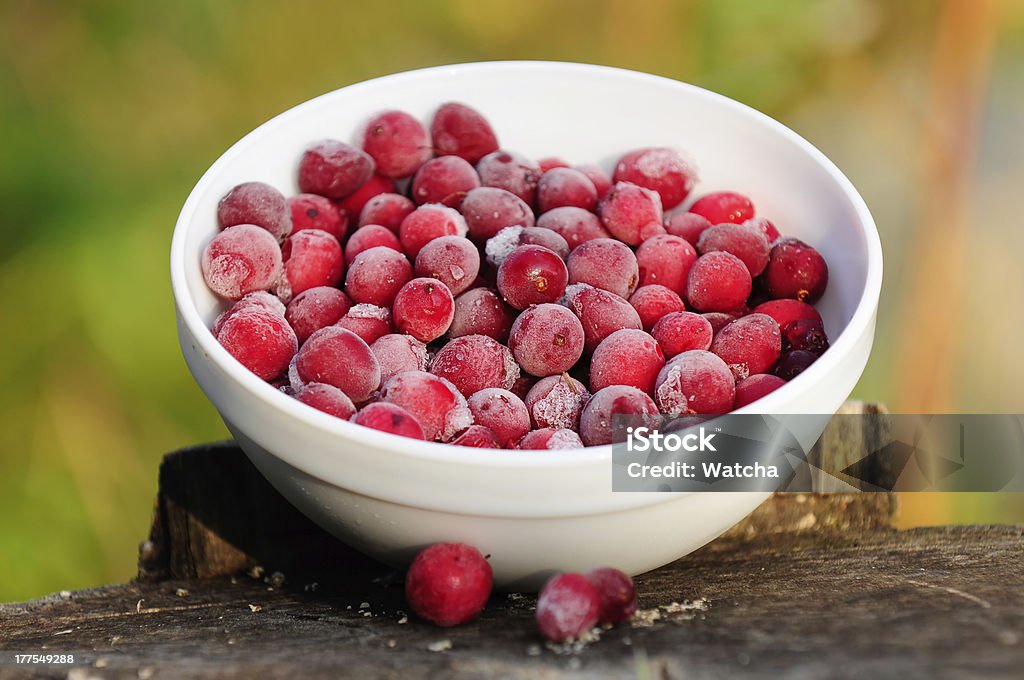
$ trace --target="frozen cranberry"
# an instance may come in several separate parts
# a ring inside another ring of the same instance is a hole
[[[395,182],[388,178],[375,174],[351,194],[338,202],[338,206],[348,215],[354,216],[359,215],[367,203],[373,198],[382,194],[388,194],[396,192]]]
[[[716,334],[727,324],[733,320],[742,316],[741,314],[718,312],[710,312],[701,314],[702,317],[708,321],[711,325],[713,333]]]
[[[820,315],[814,307],[802,301],[791,299],[780,299],[765,302],[755,307],[752,312],[766,314],[774,318],[782,329],[792,321],[801,320],[815,321],[820,323],[822,320]]]
[[[492,429],[478,424],[473,424],[449,442],[453,445],[475,448],[481,448],[498,449],[503,448],[499,443]]]
[[[686,307],[679,295],[665,286],[657,285],[644,285],[637,289],[635,293],[629,298],[629,302],[636,310],[641,320],[643,328],[649,332],[660,319],[669,313],[685,311]]]
[[[467,235],[467,224],[463,216],[456,210],[440,204],[429,204],[421,206],[407,216],[400,225],[399,238],[405,252],[411,259],[415,259],[422,247],[428,242],[436,238],[449,235],[462,236]]]
[[[490,595],[493,582],[491,566],[477,548],[458,543],[437,543],[421,551],[411,563],[405,579],[405,593],[411,609],[421,618],[441,627],[449,627],[466,623],[476,618],[483,609]]]
[[[535,245],[544,247],[554,252],[563,260],[569,255],[569,248],[567,242],[558,234],[552,230],[538,227],[529,227],[511,226],[503,229],[485,243],[485,251],[488,263],[494,267],[499,267],[509,253],[521,245]]]
[[[505,190],[515,195],[527,204],[532,206],[535,202],[536,190],[541,174],[539,167],[520,155],[505,151],[495,151],[482,158],[477,165],[477,170],[481,183],[485,187],[492,187]]]
[[[685,351],[697,349],[706,351],[710,348],[714,332],[711,322],[698,314],[685,311],[677,311],[665,315],[652,327],[651,334],[658,342],[663,351],[666,358],[671,358]]]
[[[789,298],[811,303],[816,302],[824,293],[828,280],[828,268],[826,262],[816,249],[797,239],[788,238],[777,241],[771,250],[770,260],[764,272],[763,279],[766,290],[773,298]]]
[[[585,333],[585,353],[592,353],[601,341],[615,331],[628,328],[641,330],[643,326],[639,315],[632,305],[626,300],[610,292],[585,284],[571,284],[566,289],[562,304],[569,308],[580,320]]]
[[[589,386],[595,392],[611,385],[627,385],[635,387],[649,394],[653,393],[654,384],[660,370],[665,364],[665,357],[656,340],[646,332],[632,329],[622,329],[611,334],[597,346],[591,358]]]
[[[409,199],[399,194],[393,193],[380,193],[370,198],[365,204],[359,214],[358,227],[369,225],[381,225],[397,235],[402,221],[416,208],[415,204]]]
[[[805,350],[819,355],[829,348],[829,342],[821,321],[802,319],[791,321],[782,330],[782,351],[797,350]]]
[[[602,199],[612,187],[612,179],[604,170],[597,166],[592,164],[582,164],[574,167],[590,179],[597,191],[598,199]]]
[[[250,304],[231,313],[223,322],[216,337],[219,343],[246,368],[263,380],[271,380],[284,372],[298,348],[296,336],[284,318],[257,305]]]
[[[629,620],[637,610],[637,595],[635,587],[631,578],[620,570],[608,567],[603,567],[586,572],[586,577],[597,589],[600,596],[601,608],[599,623],[603,625],[610,625]]]
[[[445,236],[431,240],[425,244],[416,257],[415,270],[417,276],[435,278],[445,284],[455,296],[468,289],[473,283],[480,270],[480,255],[478,250],[468,239],[458,236]]]
[[[570,250],[589,240],[600,238],[611,238],[611,234],[605,229],[600,220],[596,215],[580,208],[568,206],[551,210],[542,214],[537,220],[537,226],[549,229],[554,231],[565,239],[569,246]]]
[[[628,298],[636,288],[639,280],[638,266],[636,257],[631,249],[620,241],[606,238],[588,240],[571,251],[566,262],[570,283],[585,283],[610,292],[623,298]]]
[[[774,374],[786,381],[791,380],[801,373],[817,360],[818,355],[812,352],[801,350],[793,350],[783,354],[774,369]]]
[[[722,251],[731,253],[740,259],[746,266],[752,277],[759,276],[768,264],[770,249],[768,241],[764,234],[757,228],[740,224],[724,223],[713,226],[702,233],[697,244],[697,250],[702,254],[718,251]]]
[[[398,405],[413,415],[422,427],[426,440],[448,441],[472,424],[472,415],[463,396],[449,381],[435,375],[419,371],[409,371],[394,375],[383,386],[381,393],[381,400]]]
[[[345,247],[346,264],[351,264],[360,253],[375,247],[385,247],[400,252],[404,252],[397,236],[385,227],[379,225],[371,224],[358,228],[348,240]]]
[[[412,182],[411,195],[417,204],[442,203],[451,207],[458,207],[468,192],[480,186],[480,181],[475,169],[469,162],[457,156],[450,155],[438,157],[428,161],[419,168]]]
[[[697,258],[697,253],[693,246],[681,237],[666,234],[653,237],[644,241],[637,249],[636,256],[639,273],[639,285],[659,284],[668,288],[679,294],[685,294],[688,272]]]
[[[781,351],[781,338],[779,326],[771,317],[763,314],[750,314],[726,324],[714,337],[710,350],[724,360],[737,380],[742,380],[750,375],[768,372],[779,358]]]
[[[510,334],[509,346],[521,368],[530,374],[540,377],[562,373],[569,370],[582,356],[584,341],[584,332],[579,320],[570,310],[555,304],[539,304],[528,308],[514,321]]]
[[[369,428],[417,440],[425,440],[423,429],[417,419],[407,411],[399,406],[386,402],[375,402],[366,405],[351,418],[351,422]]]
[[[321,286],[334,286],[341,280],[345,267],[344,255],[338,240],[328,233],[320,230],[310,229],[297,232],[287,238],[282,247],[285,277],[282,278],[279,295],[286,300],[310,288]]]
[[[456,298],[453,319],[448,332],[450,337],[459,337],[467,335],[485,335],[501,342],[506,340],[514,319],[514,314],[495,291],[485,288],[476,288],[468,291]]]
[[[236,225],[225,229],[215,236],[203,251],[201,266],[204,278],[209,288],[220,297],[236,300],[253,291],[266,290],[275,285],[282,273],[282,253],[274,236],[264,229],[254,225]]]
[[[452,155],[458,156],[474,164],[487,154],[498,149],[497,137],[487,120],[476,110],[464,104],[452,102],[441,105],[434,116],[430,130],[435,152],[437,156]]]
[[[694,308],[703,312],[727,312],[742,306],[750,295],[752,288],[752,281],[749,271],[743,261],[730,253],[722,251],[715,251],[700,256],[693,265],[688,276],[686,301]]]
[[[504,260],[497,271],[497,287],[504,300],[517,309],[525,309],[532,305],[557,301],[565,291],[568,279],[566,265],[557,254],[541,246],[526,245],[517,247]]]
[[[291,217],[291,233],[311,229],[315,229],[327,232],[340,241],[344,239],[348,228],[348,216],[327,198],[314,194],[300,194],[287,199]]]
[[[615,167],[613,175],[613,182],[628,182],[657,192],[665,209],[670,209],[680,204],[689,194],[697,180],[697,173],[693,166],[677,152],[669,148],[657,147],[636,150],[622,157]]]
[[[498,388],[487,388],[476,392],[468,397],[468,405],[473,415],[475,423],[487,427],[492,431],[497,442],[503,448],[510,448],[530,430],[531,420],[526,406],[521,399],[510,391]]]
[[[518,442],[515,447],[521,450],[551,450],[583,448],[583,443],[578,434],[570,429],[542,428],[528,432]]]
[[[436,278],[414,278],[404,285],[395,298],[393,308],[395,324],[399,331],[411,335],[422,342],[429,342],[442,336],[450,327],[454,314],[454,299],[449,288]]]
[[[510,390],[514,394],[521,399],[525,400],[527,394],[537,382],[537,378],[521,372],[520,376]]]
[[[762,217],[757,217],[747,220],[742,224],[753,227],[757,229],[763,233],[767,239],[770,245],[780,238],[780,233],[772,221]]]
[[[635,387],[623,385],[611,385],[595,392],[584,408],[580,420],[580,434],[583,441],[587,446],[596,446],[612,443],[613,437],[614,416],[636,416],[653,423],[658,414],[658,408],[649,395]]]
[[[386,247],[378,246],[359,253],[352,262],[346,275],[345,289],[350,297],[357,303],[364,303],[384,307],[390,307],[399,290],[413,277],[413,267],[402,253]]]
[[[668,415],[693,414],[724,414],[732,410],[735,394],[735,379],[727,364],[721,358],[709,351],[691,350],[682,353],[669,360],[659,374],[655,388],[655,395],[662,412]]]
[[[448,380],[466,397],[484,389],[494,387],[506,389],[512,387],[519,374],[519,369],[509,349],[492,338],[482,335],[469,335],[453,339],[437,352],[430,366],[430,372]]]
[[[661,200],[656,192],[627,182],[617,182],[597,207],[604,226],[613,236],[629,245],[635,246],[650,237],[666,233],[662,224],[663,218]]]
[[[332,326],[317,331],[307,339],[295,357],[293,388],[298,392],[303,385],[313,382],[326,383],[340,389],[356,403],[366,401],[380,385],[380,366],[367,344],[353,332],[336,326]]]
[[[754,374],[736,383],[734,409],[738,409],[754,402],[785,384],[785,380],[774,375],[768,374]]]
[[[678,212],[670,216],[666,217],[664,224],[668,234],[680,237],[692,245],[696,245],[701,234],[713,225],[704,217],[695,213],[683,212]]]
[[[566,168],[570,167],[569,163],[560,157],[550,156],[552,157],[545,157],[537,160],[537,166],[543,174],[553,169],[560,168]]]
[[[503,228],[514,225],[523,226],[534,226],[534,214],[527,204],[515,195],[502,189],[485,186],[470,190],[460,205],[460,210],[465,219],[471,237],[478,242],[483,242],[497,234]]]
[[[323,383],[311,382],[301,387],[295,394],[295,398],[305,404],[323,412],[345,420],[351,418],[356,409],[350,398],[341,390],[331,385]]]
[[[234,311],[242,309],[248,306],[256,306],[279,316],[284,316],[286,311],[286,306],[278,297],[266,291],[255,291],[244,296],[233,305],[230,311]]]
[[[335,326],[349,330],[364,340],[367,344],[371,344],[384,335],[392,333],[394,329],[392,325],[391,314],[387,308],[365,303],[354,305],[335,324]]]
[[[563,642],[577,638],[598,624],[601,613],[601,596],[596,587],[587,578],[579,573],[560,573],[545,584],[537,603],[537,625],[542,635],[553,642]]]
[[[741,194],[728,191],[721,191],[708,194],[696,200],[690,208],[690,212],[703,216],[712,224],[731,223],[740,224],[754,217],[755,209],[749,198]]]
[[[307,289],[293,298],[288,304],[285,316],[295,332],[299,343],[304,343],[309,336],[320,329],[335,324],[351,307],[351,301],[342,291],[332,287],[324,286]]]
[[[377,173],[385,177],[396,179],[410,176],[432,156],[432,148],[427,131],[419,121],[408,113],[400,111],[385,111],[375,116],[368,122],[363,134],[362,143],[363,149],[374,159]]]
[[[299,164],[298,181],[301,192],[318,194],[331,199],[341,199],[353,193],[370,179],[374,171],[374,160],[362,150],[336,140],[323,140],[311,146],[303,155]]]
[[[407,371],[425,371],[428,364],[427,349],[425,344],[408,335],[402,334],[386,334],[376,339],[370,346],[381,368],[382,384],[395,374]]]
[[[539,211],[543,213],[558,207],[573,206],[592,211],[596,206],[598,199],[597,189],[588,177],[579,171],[566,167],[558,167],[545,172],[541,177],[537,185],[536,200]]]
[[[285,198],[276,188],[261,182],[247,182],[236,186],[219,201],[217,212],[218,223],[221,229],[237,225],[248,224],[259,226],[267,230],[279,241],[284,239],[292,230],[292,222]]]
[[[583,408],[592,396],[584,384],[566,374],[544,377],[530,389],[525,398],[525,403],[530,414],[531,421],[536,428],[548,428],[577,430]]]

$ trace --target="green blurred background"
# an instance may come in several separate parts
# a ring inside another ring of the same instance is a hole
[[[980,0],[667,1],[595,2],[582,0],[343,3],[182,1],[173,3],[14,0],[0,3],[0,575],[0,601],[25,599],[57,590],[128,579],[134,574],[137,543],[147,532],[159,458],[170,449],[227,436],[224,427],[187,372],[177,347],[167,269],[170,236],[179,207],[202,172],[229,145],[261,122],[314,95],[374,76],[441,63],[511,58],[585,61],[637,69],[692,82],[745,102],[779,119],[815,143],[852,178],[875,213],[888,259],[876,351],[854,396],[884,402],[899,411],[1024,412],[1024,365],[1018,360],[1024,324],[1020,202],[1024,179],[1024,3]],[[982,521],[1023,522],[1024,501],[1013,495],[908,495],[903,498],[904,524]]]

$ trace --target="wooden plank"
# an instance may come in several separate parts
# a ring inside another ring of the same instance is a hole
[[[161,678],[429,677],[434,678],[579,678],[946,677],[958,675],[1018,678],[1024,657],[1024,530],[1018,527],[950,527],[907,531],[854,529],[829,533],[790,532],[720,540],[673,564],[638,578],[642,611],[635,622],[603,633],[600,640],[577,650],[552,650],[541,643],[533,629],[533,597],[497,594],[479,621],[456,629],[440,629],[404,617],[401,584],[380,571],[378,580],[337,571],[310,592],[303,581],[289,580],[280,588],[249,578],[129,584],[67,594],[23,604],[0,606],[0,646],[8,658],[14,652],[74,653],[82,668],[69,675],[67,666],[47,668],[48,677]],[[7,657],[0,661],[0,679],[21,677]]]

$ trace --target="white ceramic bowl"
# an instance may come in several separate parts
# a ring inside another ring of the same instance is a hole
[[[882,274],[881,247],[870,212],[852,185],[834,165],[807,141],[763,114],[715,93],[665,78],[607,67],[555,62],[494,62],[437,67],[379,78],[334,91],[286,111],[247,135],[219,158],[198,182],[181,211],[172,240],[171,270],[181,348],[191,372],[255,465],[299,509],[339,538],[386,562],[403,565],[423,546],[438,541],[466,541],[490,555],[497,583],[508,588],[536,588],[553,570],[579,570],[607,564],[635,574],[661,566],[705,544],[744,517],[765,498],[760,493],[612,493],[611,447],[530,453],[473,449],[411,440],[350,424],[305,406],[250,374],[217,343],[208,328],[221,306],[203,282],[199,254],[217,230],[215,215],[218,200],[235,184],[259,179],[294,194],[299,156],[309,143],[327,137],[352,141],[368,116],[385,109],[402,108],[427,121],[440,103],[457,100],[478,108],[492,122],[503,147],[536,158],[555,154],[577,162],[599,162],[608,169],[620,154],[640,146],[661,145],[684,149],[698,164],[701,180],[694,194],[728,188],[750,194],[762,215],[771,217],[784,233],[805,239],[822,251],[830,267],[829,288],[818,306],[834,344],[809,370],[747,410],[768,413],[832,413],[846,399],[862,372],[871,347]]]

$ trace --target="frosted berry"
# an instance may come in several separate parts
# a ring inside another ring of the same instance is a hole
[[[402,221],[416,208],[415,204],[409,199],[399,194],[393,193],[380,193],[368,199],[359,214],[358,226],[362,227],[366,225],[381,225],[397,235]]]
[[[386,247],[404,254],[404,251],[395,233],[380,225],[371,224],[359,228],[349,238],[345,247],[345,258],[347,264],[351,264],[357,255],[366,250],[376,247]]]
[[[711,345],[714,332],[711,322],[699,314],[685,311],[678,311],[664,315],[652,328],[651,335],[657,340],[667,359],[689,350],[708,350]]]
[[[467,291],[455,299],[453,319],[448,333],[451,338],[477,334],[491,337],[501,342],[506,341],[514,319],[514,313],[502,300],[496,291],[485,288],[476,288]]]
[[[666,233],[662,223],[663,218],[661,200],[657,193],[628,182],[617,182],[598,206],[598,213],[605,228],[616,238],[631,246],[635,246],[650,237]]]
[[[437,543],[421,551],[413,560],[406,575],[405,584],[406,597],[413,612],[421,618],[442,627],[450,627],[466,623],[476,618],[483,609],[490,595],[493,583],[492,570],[484,556],[474,547],[457,543]]]
[[[763,281],[767,292],[774,298],[789,298],[811,303],[816,302],[824,293],[828,280],[828,268],[824,259],[816,249],[797,239],[788,238],[777,241],[772,248],[769,263],[763,274]]]
[[[526,395],[525,402],[533,425],[537,428],[548,428],[578,430],[582,410],[592,396],[584,384],[566,374],[544,377],[532,387]]]
[[[351,418],[351,422],[369,428],[417,440],[425,440],[423,429],[417,419],[407,411],[399,406],[386,402],[375,402],[366,405]]]
[[[287,368],[298,347],[296,336],[283,316],[268,311],[256,305],[247,305],[230,314],[223,322],[216,336],[219,343],[246,368],[263,380],[270,380],[282,374]]]
[[[557,254],[541,246],[526,245],[517,247],[504,260],[497,271],[497,288],[506,302],[517,309],[525,309],[532,305],[554,302],[560,299],[565,290],[568,280],[568,272],[565,264]]]
[[[668,415],[695,414],[724,414],[732,410],[735,394],[735,379],[727,364],[721,358],[709,351],[691,350],[682,353],[669,360],[658,376],[655,388],[655,397],[662,412]]]
[[[700,256],[690,269],[687,286],[687,302],[694,308],[703,312],[728,312],[742,306],[750,295],[752,288],[752,281],[749,271],[743,261],[730,253],[715,251]]]
[[[440,441],[449,441],[472,424],[472,415],[463,396],[449,381],[435,375],[419,371],[407,371],[392,376],[382,387],[380,396],[382,400],[400,406],[414,416],[423,429],[424,436],[427,440]]]
[[[780,238],[780,233],[771,220],[761,217],[753,217],[742,224],[756,228],[764,234],[770,244],[774,244],[774,242]]]
[[[348,215],[354,216],[359,215],[367,203],[375,197],[384,194],[395,193],[397,188],[394,180],[374,174],[362,185],[351,194],[337,202],[339,207]]]
[[[251,224],[264,228],[273,235],[276,240],[281,241],[292,231],[292,222],[285,198],[276,188],[261,182],[247,182],[236,186],[220,200],[217,210],[218,223],[221,229],[242,224]]]
[[[599,343],[612,333],[621,329],[632,329],[641,330],[643,326],[640,316],[628,301],[610,292],[585,284],[571,284],[566,289],[562,303],[580,319],[585,335],[585,353],[592,353]]]
[[[697,244],[697,251],[703,254],[716,251],[730,252],[744,262],[752,278],[760,275],[768,264],[770,251],[769,241],[762,231],[750,225],[724,223],[713,226],[702,233]]]
[[[376,339],[370,347],[380,366],[382,383],[387,381],[392,376],[405,371],[425,371],[428,363],[427,349],[425,344],[408,335],[402,334],[386,334]]]
[[[612,385],[626,385],[634,387],[649,394],[653,394],[655,382],[659,372],[665,364],[665,357],[656,340],[647,333],[639,330],[623,329],[610,334],[594,351],[591,359],[589,387],[595,392]]]
[[[448,380],[466,397],[486,388],[495,388],[510,389],[519,375],[519,369],[509,349],[492,338],[482,335],[470,335],[456,338],[450,341],[436,353],[431,363],[430,372]]]
[[[499,388],[485,388],[470,395],[467,401],[476,424],[490,428],[498,444],[503,448],[510,448],[530,430],[531,418],[526,406],[522,400],[510,391]]]
[[[528,432],[518,441],[516,448],[523,450],[551,450],[583,448],[583,442],[575,431],[568,429],[542,428]]]
[[[774,369],[774,374],[786,381],[791,380],[801,373],[817,360],[818,355],[812,352],[801,350],[793,350],[783,354]]]
[[[644,330],[651,331],[656,323],[664,316],[671,313],[685,311],[685,305],[679,295],[665,286],[657,285],[646,285],[640,287],[629,299],[629,303],[635,308],[641,320]]]
[[[601,613],[601,600],[599,590],[585,576],[575,573],[564,573],[551,578],[541,591],[537,601],[536,620],[540,633],[547,639],[554,642],[563,642],[577,638],[597,624]]]
[[[336,323],[350,308],[352,304],[348,297],[339,289],[328,286],[309,288],[293,298],[288,304],[285,317],[295,332],[300,344],[316,331]]]
[[[714,334],[717,334],[724,326],[742,315],[734,312],[727,313],[721,312],[711,312],[701,314],[702,317],[710,323]]]
[[[356,411],[351,399],[341,390],[329,384],[312,382],[301,387],[294,395],[296,399],[305,404],[330,415],[346,420],[350,419]]]
[[[484,186],[470,190],[460,205],[460,210],[465,219],[470,237],[481,243],[492,237],[505,227],[512,226],[533,226],[535,221],[533,213],[528,204],[514,194],[499,188]]]
[[[696,245],[701,234],[713,225],[706,218],[695,213],[685,212],[678,212],[665,218],[664,226],[668,234],[681,237],[692,245]]]
[[[563,260],[569,255],[569,248],[567,242],[558,234],[552,230],[538,227],[508,226],[486,241],[485,250],[488,263],[494,267],[499,267],[506,257],[520,245],[535,245],[544,247],[554,252]]]
[[[359,253],[349,267],[345,281],[345,289],[351,299],[358,303],[364,303],[384,307],[390,307],[400,289],[413,278],[413,268],[403,253],[379,245]]]
[[[301,192],[318,194],[331,199],[341,199],[353,193],[367,182],[374,173],[374,160],[363,151],[352,146],[336,140],[324,140],[311,146],[303,155],[299,165],[298,182]]]
[[[415,264],[415,272],[417,276],[435,278],[448,286],[454,296],[468,289],[476,278],[480,269],[480,255],[478,250],[468,239],[458,236],[444,236],[432,240],[425,244],[416,257]]]
[[[570,283],[585,283],[613,293],[623,298],[628,298],[637,287],[639,279],[637,259],[632,250],[622,242],[612,239],[602,238],[587,241],[571,251],[566,262]]]
[[[734,409],[738,409],[756,401],[777,389],[785,384],[785,380],[774,375],[768,374],[754,374],[736,383]]]
[[[611,178],[604,170],[597,166],[592,164],[582,164],[574,167],[589,178],[595,187],[599,199],[603,198],[610,189],[613,183]]]
[[[342,277],[345,267],[344,255],[338,240],[328,233],[320,230],[310,229],[294,233],[285,240],[281,250],[283,258],[285,276],[282,280],[279,295],[283,298],[288,299],[310,288],[321,286],[332,286],[338,284]]]
[[[528,308],[514,321],[510,334],[509,346],[516,360],[522,369],[531,374],[540,377],[567,372],[582,356],[584,341],[584,332],[579,319],[567,308],[554,304],[539,304]]]
[[[631,578],[620,570],[608,567],[590,570],[585,575],[597,589],[600,596],[601,608],[599,619],[599,623],[603,625],[611,625],[629,620],[637,610],[637,595],[635,587]]]
[[[639,286],[654,284],[662,285],[680,295],[685,294],[689,272],[698,255],[693,246],[681,237],[666,234],[653,237],[644,241],[636,250],[636,257],[639,273]]]
[[[804,302],[793,299],[779,299],[764,302],[754,308],[752,312],[766,314],[774,318],[782,329],[792,321],[803,320],[822,322],[821,316],[814,307]]]
[[[805,350],[819,355],[829,348],[829,342],[823,326],[822,322],[817,320],[800,319],[789,322],[782,330],[782,351],[797,350]]]
[[[423,342],[429,342],[442,336],[448,329],[452,322],[454,314],[454,298],[449,288],[436,278],[414,278],[404,285],[395,297],[393,311],[395,327],[401,332],[408,334]]]
[[[689,194],[697,180],[697,174],[692,164],[685,159],[677,152],[668,148],[657,147],[637,150],[624,155],[616,165],[613,175],[613,182],[628,182],[657,192],[665,209],[671,209],[680,204]]]
[[[390,311],[384,307],[364,303],[352,306],[334,325],[351,331],[367,343],[371,344],[381,337],[394,331]]]
[[[456,446],[462,446],[474,448],[480,448],[497,449],[504,448],[499,443],[494,432],[490,428],[477,424],[473,424],[449,442]]]
[[[592,211],[596,206],[598,199],[597,189],[588,177],[581,172],[567,167],[557,167],[543,173],[538,182],[536,196],[536,203],[540,212],[545,212],[558,207],[573,206]]]
[[[441,106],[435,114],[431,124],[430,132],[436,156],[453,155],[458,156],[474,164],[487,154],[498,149],[498,140],[488,121],[476,110],[464,104],[452,101]]]
[[[336,326],[331,326],[318,331],[308,338],[295,357],[293,388],[298,392],[303,385],[313,382],[325,383],[341,389],[355,403],[367,401],[380,384],[380,366],[367,344],[353,332]]]
[[[724,360],[737,380],[742,380],[750,375],[769,372],[781,354],[781,336],[779,327],[775,320],[765,314],[751,314],[737,319],[725,325],[714,337],[710,350]]]
[[[236,300],[250,292],[269,289],[275,285],[282,273],[282,253],[274,236],[264,229],[254,225],[236,225],[225,229],[215,236],[203,251],[201,266],[204,278],[209,288],[220,297]]]
[[[311,229],[315,229],[327,232],[340,241],[346,236],[348,229],[348,216],[327,198],[314,194],[300,194],[287,199],[291,217],[291,233]]]
[[[580,420],[580,435],[586,446],[597,446],[612,443],[613,437],[614,416],[637,416],[644,420],[653,422],[658,415],[658,407],[649,395],[635,387],[623,385],[611,385],[595,392],[584,408]]]
[[[553,156],[537,159],[537,165],[542,173],[546,173],[551,170],[557,168],[566,168],[570,167],[569,163],[562,158]]]
[[[539,167],[520,155],[505,151],[495,151],[482,158],[477,165],[477,170],[482,186],[502,189],[515,195],[527,204],[533,206],[536,196],[536,190],[541,174]]]
[[[396,179],[410,176],[433,155],[429,136],[421,123],[410,114],[400,111],[385,111],[373,117],[368,123],[363,134],[363,148],[375,161],[377,173],[385,177]]]
[[[600,220],[595,214],[579,208],[569,206],[554,209],[544,213],[537,218],[537,226],[552,230],[564,238],[571,250],[583,243],[593,239],[602,238],[611,238],[611,234],[605,229]]]
[[[460,213],[452,208],[439,204],[428,204],[419,207],[407,216],[400,225],[399,238],[405,252],[411,259],[415,259],[422,247],[428,242],[436,238],[448,235],[465,236],[467,232],[466,221]]]
[[[440,203],[457,208],[468,192],[480,186],[480,181],[475,169],[469,162],[457,156],[449,155],[431,159],[420,167],[413,179],[410,194],[417,204]]]
[[[727,191],[721,191],[708,194],[696,200],[690,208],[690,212],[703,216],[712,224],[731,223],[740,224],[754,217],[755,209],[749,198],[739,193]]]

